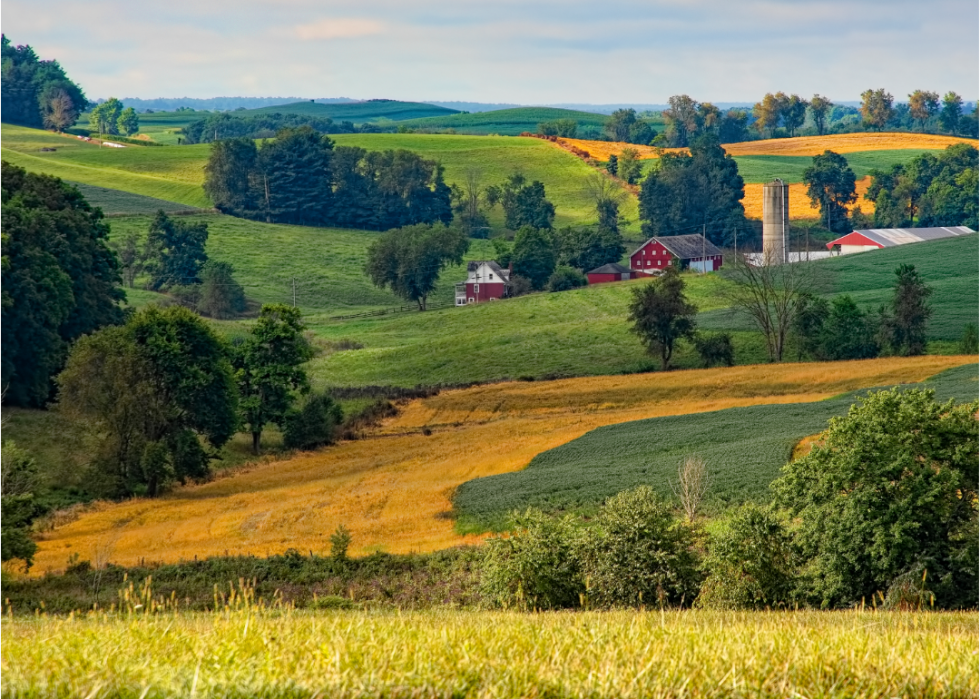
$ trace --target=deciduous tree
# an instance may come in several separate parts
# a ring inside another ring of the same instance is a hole
[[[920,124],[920,130],[925,131],[925,123],[937,113],[939,109],[939,97],[937,93],[929,91],[915,90],[909,97],[908,107],[910,116]]]
[[[528,279],[536,291],[544,288],[555,269],[557,262],[556,246],[552,236],[545,230],[529,226],[524,226],[516,234],[511,257],[515,274]]]
[[[928,300],[933,290],[926,285],[913,265],[904,262],[895,269],[896,280],[892,308],[892,347],[898,353],[904,356],[922,355],[925,351],[926,345],[926,325],[932,313]]]
[[[846,159],[833,151],[827,150],[822,154],[814,156],[812,163],[803,173],[803,180],[807,187],[807,193],[812,203],[820,208],[822,223],[830,231],[841,233],[850,232],[848,217],[848,206],[856,201],[856,178]]]
[[[866,127],[876,130],[881,131],[893,115],[893,96],[882,88],[875,90],[869,89],[861,93],[862,102],[860,110]]]
[[[956,92],[950,91],[943,98],[941,111],[939,117],[939,121],[942,128],[950,134],[957,134],[962,112],[963,99]]]
[[[834,105],[828,98],[815,94],[811,99],[809,103],[810,113],[819,135],[824,135],[830,110]]]
[[[631,331],[639,337],[651,355],[660,357],[662,371],[668,370],[675,347],[680,340],[692,338],[696,329],[697,307],[688,301],[684,292],[685,284],[676,267],[671,264],[660,277],[632,290],[632,298],[627,319],[632,324]]]
[[[134,108],[128,107],[120,112],[117,122],[118,131],[127,136],[131,136],[137,134],[139,130],[139,118]]]
[[[147,246],[148,269],[151,275],[150,287],[155,290],[170,286],[193,284],[200,283],[199,273],[208,258],[205,249],[208,236],[208,224],[203,221],[192,221],[169,217],[160,209],[151,223],[148,233]]]

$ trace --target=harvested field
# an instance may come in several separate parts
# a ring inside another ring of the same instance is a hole
[[[807,194],[807,186],[802,183],[791,183],[789,187],[790,191],[790,219],[816,219],[820,217],[819,207],[813,206]],[[749,183],[744,186],[745,195],[743,201],[746,217],[754,219],[761,219],[763,203],[763,183]],[[859,208],[866,214],[872,214],[876,208],[874,202],[864,199],[864,195],[871,183],[871,177],[866,177],[857,181],[856,185],[857,201],[848,208],[852,210]]]
[[[63,569],[73,554],[85,560],[133,565],[140,561],[171,561],[226,554],[273,554],[290,548],[318,552],[329,551],[329,535],[342,523],[354,533],[354,553],[430,551],[478,539],[455,534],[449,497],[458,485],[474,478],[522,469],[537,454],[568,442],[599,426],[657,416],[703,412],[738,406],[812,401],[864,387],[919,381],[948,368],[976,361],[975,357],[928,356],[833,363],[765,365],[541,382],[512,382],[452,391],[410,403],[375,436],[277,462],[259,464],[208,484],[180,488],[156,500],[138,499],[116,504],[100,503],[77,520],[45,535],[35,560],[34,574]]]
[[[842,154],[847,153],[882,150],[923,149],[941,150],[957,143],[967,143],[977,146],[977,140],[948,136],[897,132],[893,133],[856,133],[749,141],[724,145],[726,152],[732,156],[765,155],[798,156],[812,156],[831,150]],[[593,158],[603,161],[607,160],[610,154],[620,154],[624,148],[635,148],[643,159],[657,158],[660,151],[675,152],[687,149],[659,149],[651,147],[618,142],[610,142],[560,138],[559,142],[568,146],[574,146],[590,153]]]

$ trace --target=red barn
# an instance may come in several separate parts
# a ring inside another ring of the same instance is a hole
[[[612,282],[637,278],[637,273],[629,268],[617,263],[610,263],[592,270],[587,273],[588,282],[590,285],[600,283]]]
[[[508,294],[510,270],[502,269],[495,261],[472,261],[467,264],[468,280],[455,284],[455,306],[461,306],[504,298]]]
[[[722,251],[699,234],[673,236],[653,237],[630,255],[630,267],[634,270],[648,274],[654,274],[665,269],[669,265],[678,265],[683,269],[689,268],[704,271],[714,271],[722,267]]]

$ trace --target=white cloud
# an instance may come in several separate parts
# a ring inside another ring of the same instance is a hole
[[[361,37],[381,33],[385,27],[380,22],[371,19],[353,18],[334,18],[330,19],[322,19],[313,23],[300,25],[294,28],[296,36],[305,41],[323,40]]]

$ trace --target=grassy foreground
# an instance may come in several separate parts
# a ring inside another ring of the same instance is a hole
[[[978,689],[976,666],[977,629],[975,613],[826,612],[730,613],[695,611],[530,614],[446,611],[414,613],[366,612],[311,612],[264,608],[242,603],[218,613],[106,614],[4,619],[2,661],[5,697],[152,697],[178,696],[265,697],[748,697],[976,697]]]

